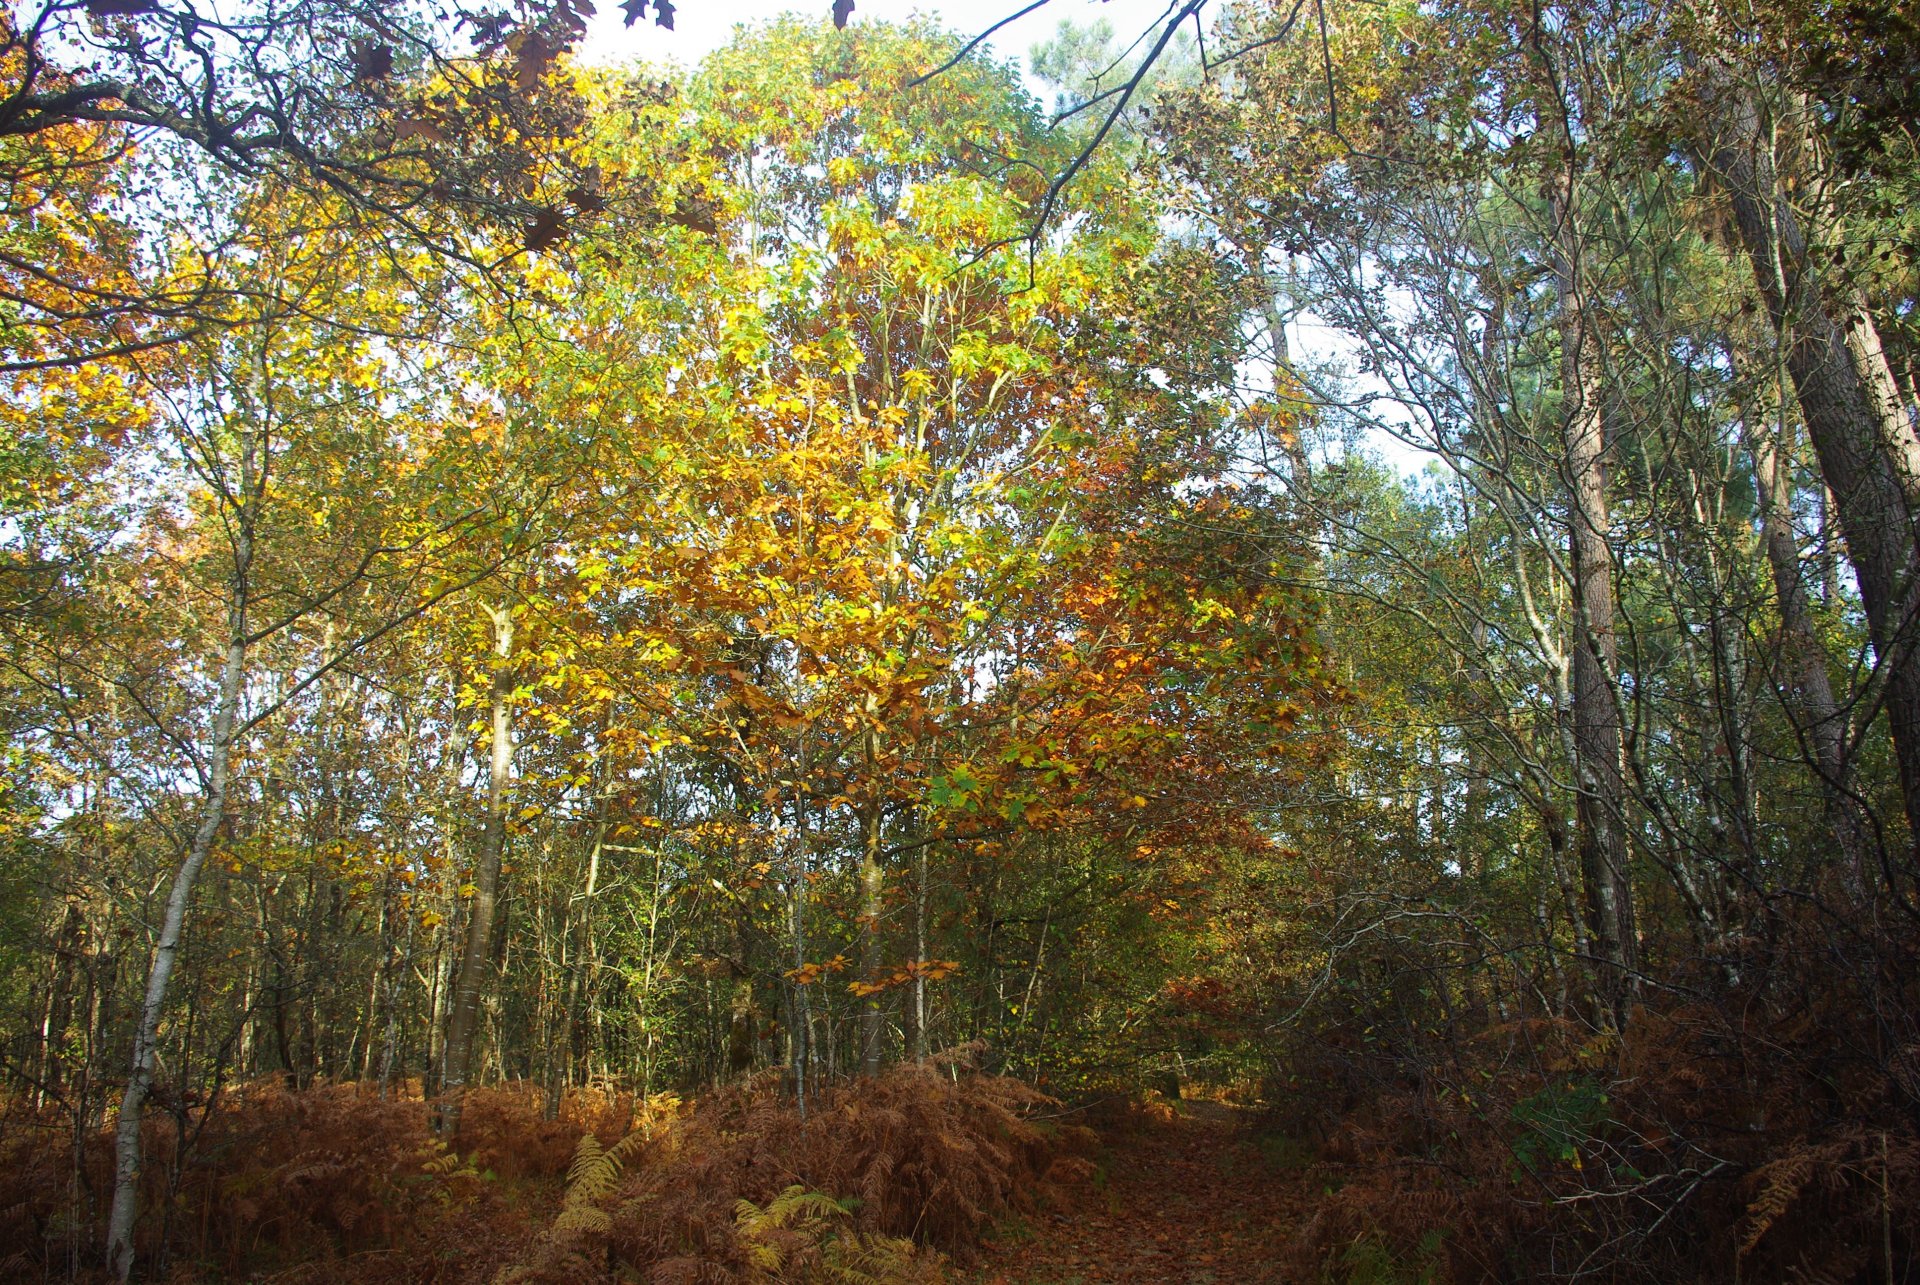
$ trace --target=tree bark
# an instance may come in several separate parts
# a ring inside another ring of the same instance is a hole
[[[885,1024],[881,970],[881,921],[883,913],[884,875],[882,864],[882,809],[879,797],[879,786],[877,780],[871,784],[875,796],[864,808],[862,858],[859,874],[861,897],[860,931],[862,944],[861,971],[867,984],[875,988],[863,997],[861,1016],[862,1070],[869,1077],[879,1074],[884,1056]]]
[[[914,952],[915,966],[911,986],[911,1035],[909,1041],[909,1055],[916,1063],[925,1061],[928,1054],[926,986],[926,971],[928,964],[927,928],[928,868],[928,843],[922,835],[914,851]]]
[[[596,820],[579,907],[578,940],[569,963],[564,1019],[565,1078],[570,1084],[591,1079],[588,1063],[588,1035],[585,1009],[598,982],[598,955],[592,917],[598,892],[599,872],[608,824],[604,814],[610,792],[606,783],[612,772],[603,759],[598,799],[603,815]],[[560,1094],[549,1090],[549,1118],[556,1117]]]
[[[116,1127],[114,1189],[105,1242],[108,1264],[118,1280],[131,1278],[135,1255],[133,1235],[138,1213],[138,1182],[142,1164],[141,1127],[144,1109],[153,1087],[159,1026],[197,878],[225,819],[231,753],[245,675],[249,577],[252,549],[249,518],[242,514],[234,539],[234,563],[226,644],[209,743],[207,788],[199,819],[171,885],[141,1007],[136,1017],[130,1070]]]
[[[1799,543],[1793,530],[1786,444],[1758,423],[1749,423],[1745,437],[1756,478],[1764,546],[1775,587],[1780,619],[1780,659],[1789,696],[1805,732],[1814,767],[1821,777],[1829,823],[1855,891],[1864,887],[1868,827],[1849,788],[1848,721],[1833,692],[1826,654],[1813,629],[1811,604],[1801,570]]]
[[[510,607],[487,607],[494,634],[494,663],[490,694],[491,746],[487,820],[474,879],[474,893],[448,1021],[442,1076],[440,1132],[451,1135],[457,1131],[462,1097],[470,1074],[475,1030],[491,958],[500,874],[506,836],[508,787],[513,753],[511,706],[513,680],[509,665],[515,637]]]
[[[1824,295],[1798,213],[1785,197],[1754,92],[1733,82],[1723,69],[1710,69],[1709,115],[1723,132],[1708,152],[1707,167],[1731,200],[1737,232],[1767,306],[1855,571],[1879,665],[1886,670],[1885,699],[1911,837],[1920,835],[1920,669],[1913,647],[1916,576],[1915,515],[1920,512],[1920,447],[1894,399],[1876,395],[1886,363],[1863,309],[1849,308],[1842,324]]]
[[[860,1030],[862,1072],[869,1077],[878,1075],[884,1058],[885,1031],[882,924],[884,909],[884,796],[879,774],[880,749],[876,722],[878,715],[878,698],[869,694],[863,709],[869,724],[862,738],[869,796],[861,809],[861,860],[859,868],[860,908],[861,976],[870,989],[862,998]]]
[[[1562,417],[1574,616],[1571,687],[1578,849],[1591,951],[1603,1020],[1621,1023],[1636,988],[1637,940],[1625,821],[1622,724],[1616,690],[1617,656],[1613,562],[1611,555],[1599,343],[1586,304],[1570,175],[1556,177],[1552,193],[1553,264],[1559,290],[1563,404]]]

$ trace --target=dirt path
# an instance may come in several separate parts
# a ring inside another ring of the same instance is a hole
[[[1059,1207],[1008,1227],[986,1250],[984,1266],[969,1278],[975,1285],[1090,1285],[1161,1282],[1183,1285],[1230,1285],[1287,1280],[1276,1265],[1277,1251],[1298,1221],[1302,1198],[1298,1177],[1268,1163],[1241,1126],[1239,1112],[1212,1102],[1185,1102],[1180,1118],[1111,1137],[1094,1159],[1099,1168],[1067,1189]]]

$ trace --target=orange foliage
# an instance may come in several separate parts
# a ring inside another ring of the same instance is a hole
[[[1562,1278],[1578,1263],[1582,1278],[1604,1281],[1869,1280],[1901,1279],[1920,1236],[1920,1147],[1898,1058],[1876,1065],[1868,1008],[1844,1003],[1849,979],[1805,965],[1810,992],[1828,997],[1809,1007],[1782,993],[1640,1008],[1622,1036],[1595,1036],[1571,1022],[1532,1018],[1498,1025],[1451,1049],[1397,1050],[1391,1065],[1377,1052],[1363,1074],[1310,1076],[1323,1090],[1301,1101],[1346,1108],[1321,1138],[1309,1176],[1325,1193],[1292,1243],[1290,1268],[1304,1278],[1331,1268],[1388,1270],[1437,1281]]]
[[[803,1119],[768,1076],[721,1092],[676,1119],[622,1093],[575,1092],[548,1121],[539,1089],[527,1084],[471,1089],[465,1097],[459,1136],[450,1147],[433,1136],[418,1088],[386,1098],[355,1084],[290,1090],[278,1076],[238,1087],[190,1113],[184,1162],[173,1120],[157,1115],[148,1126],[140,1239],[143,1261],[169,1264],[174,1281],[247,1279],[355,1283],[613,1280],[617,1269],[637,1268],[656,1279],[805,1279],[806,1254],[790,1255],[789,1276],[753,1275],[754,1243],[740,1231],[738,1201],[767,1206],[796,1183],[851,1205],[846,1235],[908,1238],[965,1257],[992,1218],[1029,1205],[1058,1148],[1027,1116],[1049,1101],[1018,1082],[959,1070],[956,1057],[830,1090]],[[111,1177],[111,1138],[105,1130],[85,1137],[76,1171],[70,1124],[10,1099],[0,1117],[0,1279],[68,1278],[91,1279]],[[602,1205],[609,1216],[594,1231],[554,1231],[569,1167],[584,1132],[609,1145],[637,1129],[647,1137]],[[902,1248],[913,1273],[936,1280],[941,1255]],[[801,1242],[801,1234],[774,1227],[761,1236]]]
[[[478,1089],[469,1095],[468,1127],[451,1151],[432,1136],[418,1095],[383,1098],[359,1085],[325,1085],[295,1092],[275,1076],[233,1089],[190,1113],[184,1158],[175,1121],[158,1115],[147,1122],[141,1204],[150,1212],[137,1230],[144,1261],[172,1263],[176,1279],[227,1278],[267,1272],[284,1281],[426,1282],[479,1280],[536,1233],[581,1125],[541,1121],[531,1094]],[[15,1112],[0,1129],[0,1241],[18,1247],[1,1272],[63,1270],[70,1261],[87,1262],[97,1252],[105,1193],[111,1190],[111,1137],[105,1130],[85,1139],[76,1173],[70,1124]],[[511,1181],[474,1160],[484,1157],[521,1181]]]
[[[813,1103],[804,1120],[767,1075],[717,1094],[656,1140],[602,1205],[610,1216],[605,1227],[556,1230],[521,1265],[516,1282],[574,1282],[621,1279],[728,1281],[806,1278],[804,1267],[793,1275],[757,1275],[752,1250],[737,1221],[740,1200],[762,1207],[796,1185],[851,1204],[850,1233],[901,1238],[967,1258],[992,1219],[1030,1206],[1055,1155],[1056,1141],[1027,1118],[1050,1100],[1012,1079],[959,1072],[950,1057],[924,1066],[898,1065],[879,1077],[831,1090]],[[930,1272],[937,1260],[920,1256],[912,1270]]]

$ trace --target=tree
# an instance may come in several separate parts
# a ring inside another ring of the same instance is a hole
[[[1813,145],[1797,115],[1777,122],[1764,118],[1760,90],[1724,64],[1713,60],[1701,70],[1702,95],[1717,126],[1702,147],[1707,168],[1732,203],[1734,227],[1768,311],[1828,486],[1833,492],[1884,675],[1884,703],[1893,732],[1911,834],[1920,835],[1920,680],[1910,631],[1920,570],[1915,551],[1915,512],[1920,503],[1920,440],[1889,368],[1872,318],[1854,289],[1842,282],[1831,295],[1814,264],[1814,250],[1782,183],[1806,180],[1780,173],[1776,139],[1783,139],[1791,158]]]
[[[164,737],[190,750],[189,769],[200,785],[193,823],[170,879],[133,1034],[131,1066],[117,1124],[114,1202],[107,1229],[107,1260],[123,1280],[132,1273],[143,1107],[154,1089],[159,1033],[196,886],[228,817],[237,740],[287,707],[297,695],[452,590],[432,583],[433,569],[462,523],[420,527],[417,517],[367,507],[378,498],[399,499],[407,484],[434,486],[421,458],[399,463],[400,477],[360,492],[355,472],[389,459],[394,425],[376,400],[384,362],[370,347],[325,344],[305,310],[275,308],[201,345],[173,350],[142,372],[159,408],[162,441],[202,508],[187,518],[201,544],[191,550],[208,649],[216,659],[207,675],[180,674],[186,690],[205,682],[205,721],[187,712],[178,726],[156,708],[144,681],[118,679]],[[338,293],[346,262],[321,241],[299,245],[275,239],[271,196],[263,202],[255,270],[277,287],[270,298],[295,300]],[[260,698],[248,668],[254,652],[357,598],[376,608],[355,637],[328,637],[320,655],[279,694]],[[358,280],[363,306],[380,306],[380,281]],[[397,603],[368,591],[385,581],[402,590]]]

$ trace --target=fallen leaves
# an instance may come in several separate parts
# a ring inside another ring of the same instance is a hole
[[[1056,1161],[1048,1177],[1061,1192],[1061,1208],[1032,1222],[1030,1240],[992,1247],[993,1267],[969,1278],[970,1285],[1030,1285],[1077,1280],[1085,1285],[1281,1281],[1281,1248],[1308,1197],[1298,1183],[1278,1182],[1239,1133],[1232,1113],[1212,1102],[1183,1103],[1192,1113],[1108,1138],[1100,1166],[1077,1157]]]

